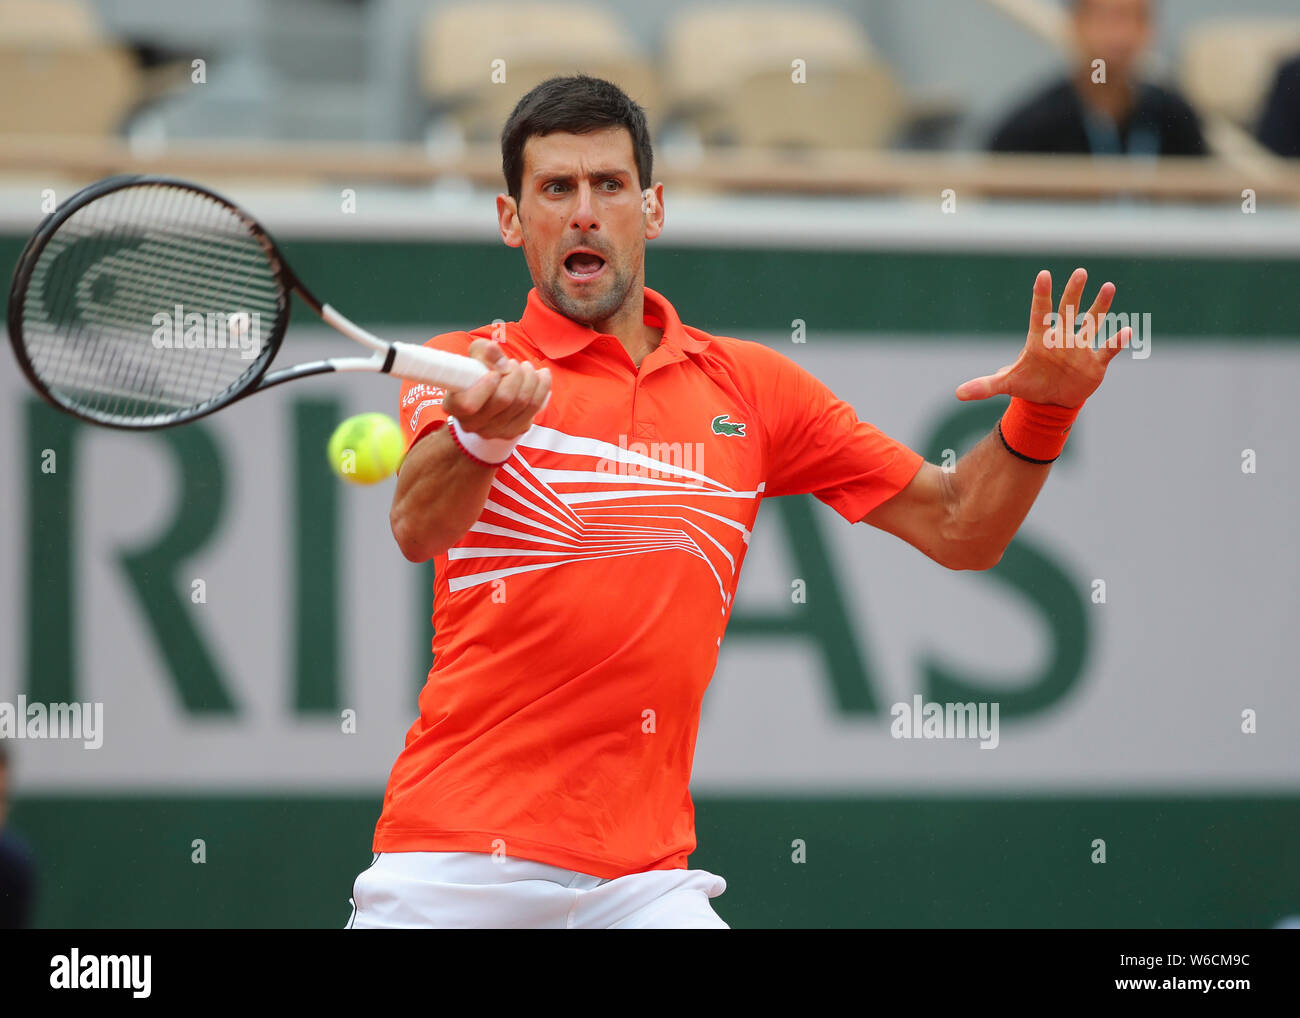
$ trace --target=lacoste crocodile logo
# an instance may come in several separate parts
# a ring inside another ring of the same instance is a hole
[[[722,414],[712,419],[712,429],[715,434],[730,436],[745,436],[745,422],[728,422],[729,414]]]

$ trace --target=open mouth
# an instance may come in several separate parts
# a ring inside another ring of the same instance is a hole
[[[572,279],[580,281],[587,281],[598,277],[604,270],[606,263],[602,257],[593,252],[584,250],[571,253],[564,261],[564,268],[567,275]]]

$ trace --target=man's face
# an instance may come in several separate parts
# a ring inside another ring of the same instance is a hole
[[[659,234],[662,224],[662,184],[656,188],[649,203],[641,191],[630,132],[620,126],[583,134],[559,133],[532,137],[525,143],[520,195],[517,205],[507,195],[497,198],[503,239],[512,246],[522,246],[532,280],[545,302],[570,319],[591,325],[610,320],[628,301],[639,297],[644,283],[644,241]]]
[[[1149,43],[1151,30],[1147,0],[1085,0],[1074,19],[1076,37],[1083,56],[1089,62],[1099,58],[1106,61],[1108,77],[1127,77],[1132,71],[1142,53]]]

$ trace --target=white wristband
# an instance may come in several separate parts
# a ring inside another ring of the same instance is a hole
[[[448,416],[448,425],[453,429],[457,441],[470,456],[485,463],[493,465],[502,463],[509,459],[520,439],[484,438],[472,432],[467,431],[460,426],[454,417]]]

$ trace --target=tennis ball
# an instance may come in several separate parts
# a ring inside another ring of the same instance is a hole
[[[347,482],[367,485],[376,483],[394,474],[399,466],[404,454],[402,435],[398,424],[388,415],[381,413],[366,413],[347,418],[338,425],[328,442],[328,460],[335,474]]]

